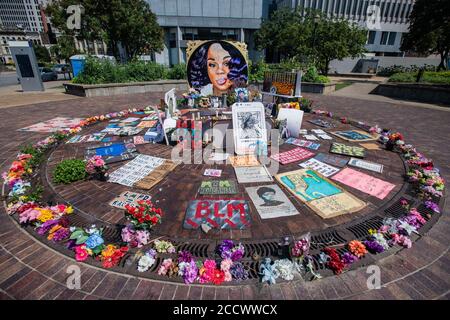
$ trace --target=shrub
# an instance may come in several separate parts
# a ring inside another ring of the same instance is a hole
[[[265,72],[269,71],[269,65],[264,62],[264,60],[261,60],[255,63],[249,62],[249,82],[252,83],[264,80],[264,76]]]
[[[168,70],[167,75],[167,77],[168,79],[177,80],[187,79],[187,68],[186,64],[177,64],[172,67],[172,68]]]
[[[54,171],[53,175],[53,179],[55,183],[69,184],[73,182],[84,180],[87,176],[85,165],[85,163],[83,160],[75,159],[67,159],[69,160],[64,160],[57,165]]]
[[[422,75],[421,83],[425,83],[440,84],[450,85],[450,71],[445,71],[443,72],[424,72],[423,77]],[[408,73],[397,73],[393,75],[389,78],[389,82],[399,82],[412,83],[416,82],[417,77],[418,73],[416,72],[410,72]]]
[[[426,72],[427,71],[436,71],[437,67],[432,65],[429,65],[425,64],[424,66],[420,67],[416,65],[412,65],[408,67],[403,66],[399,65],[395,65],[387,67],[380,67],[377,73],[377,75],[382,76],[389,77],[397,73],[401,73],[416,72],[420,70],[418,69],[424,68]]]

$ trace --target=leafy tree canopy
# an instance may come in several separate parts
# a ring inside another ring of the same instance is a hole
[[[410,24],[408,33],[404,36],[401,49],[405,51],[411,50],[424,54],[439,54],[441,58],[440,69],[446,69],[449,56],[450,44],[450,1],[446,0],[435,0],[431,1],[423,0],[417,0],[415,3],[409,19]]]
[[[328,17],[321,12],[316,10],[305,10],[306,14],[302,15],[302,9],[294,10],[283,8],[274,12],[270,18],[262,23],[261,29],[257,31],[255,38],[256,44],[258,49],[271,48],[276,49],[281,54],[283,58],[313,61],[316,66],[325,74],[327,74],[330,61],[336,59],[342,59],[348,57],[359,57],[365,50],[365,46],[367,38],[367,31],[345,20],[340,19],[338,20]]]
[[[54,26],[68,35],[75,35],[75,30],[69,30],[66,24],[69,16],[66,12],[67,6],[81,4],[84,8],[85,12],[81,18],[81,30],[76,31],[79,37],[89,40],[102,40],[106,42],[116,58],[119,58],[119,45],[124,48],[128,59],[132,59],[138,55],[159,52],[163,49],[163,29],[158,25],[156,15],[152,12],[148,3],[142,0],[58,0],[47,6],[46,11],[50,17]]]

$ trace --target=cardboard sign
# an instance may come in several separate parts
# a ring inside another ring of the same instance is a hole
[[[311,159],[310,159],[305,162],[299,164],[300,167],[311,169],[321,174],[326,177],[329,177],[334,174],[340,171],[338,170],[341,170],[337,168],[320,161],[314,158],[313,158]]]
[[[320,216],[325,219],[330,218],[344,214],[356,212],[365,207],[365,203],[345,191],[322,175],[310,169],[302,169],[277,175],[276,179],[285,187],[297,198],[304,203]]]
[[[131,187],[137,182],[141,180],[148,175],[154,170],[158,167],[163,164],[165,160],[163,159],[146,155],[139,155],[138,157],[123,166],[110,174],[109,182],[113,183],[117,183],[123,185]]]
[[[353,146],[349,146],[344,144],[338,143],[332,143],[330,150],[330,153],[332,153],[350,156],[354,157],[363,158],[365,157],[365,149],[360,147]]]
[[[314,153],[300,147],[299,147],[289,151],[277,154],[271,156],[272,159],[279,162],[284,165],[284,164],[288,164],[294,162],[303,160],[308,158],[314,156]]]
[[[320,144],[309,141],[293,138],[287,138],[289,139],[285,140],[285,143],[292,144],[300,147],[304,147],[313,150],[317,150],[320,148]]]
[[[233,124],[233,132],[235,144],[235,151],[237,155],[254,154],[258,145],[263,144],[267,145],[267,135],[265,119],[265,113],[263,104],[259,102],[252,103],[236,103],[232,106]]]
[[[145,190],[149,190],[161,181],[172,171],[176,168],[177,164],[170,160],[165,160],[161,165],[157,167],[146,176],[140,180],[136,182],[133,186],[137,188]]]
[[[371,141],[376,140],[379,138],[377,137],[371,136],[371,135],[367,133],[360,130],[348,130],[344,131],[340,131],[332,132],[330,133],[332,134],[339,137],[344,140],[352,142]]]
[[[237,192],[237,187],[236,182],[229,180],[212,180],[208,181],[202,181],[201,185],[198,191],[200,195],[208,195],[229,194],[236,194]]]
[[[331,178],[334,180],[363,192],[382,200],[395,188],[395,185],[380,179],[371,176],[349,168],[346,168]]]
[[[231,165],[235,167],[252,166],[259,166],[260,164],[256,156],[252,155],[246,155],[244,156],[231,156],[227,159],[230,161]]]
[[[282,190],[280,189],[278,185],[264,185],[266,186],[250,187],[246,188],[246,190],[249,195],[259,214],[262,219],[279,218],[281,217],[298,215],[299,213],[292,203],[289,200]]]
[[[383,171],[383,166],[384,165],[371,162],[353,158],[352,157],[348,163],[348,165],[360,168],[379,173],[382,173]]]
[[[381,149],[378,144],[374,143],[360,143],[360,145],[366,149],[371,150],[381,150]]]
[[[190,201],[187,208],[183,227],[186,229],[196,229],[200,228],[202,224],[208,224],[211,228],[220,229],[236,229],[241,230],[250,225],[249,205],[247,201],[242,199],[205,199]]]
[[[149,195],[127,191],[121,193],[118,197],[114,198],[109,204],[110,205],[117,208],[121,209],[125,209],[126,204],[127,205],[135,206],[139,203],[137,202],[140,201],[150,200],[152,197]]]
[[[348,162],[348,160],[347,159],[331,155],[322,153],[318,153],[314,158],[319,161],[329,164],[333,166],[342,168],[346,166]]]
[[[238,182],[239,183],[246,183],[265,182],[269,182],[274,181],[272,177],[265,166],[255,166],[253,167],[236,167],[234,168]]]

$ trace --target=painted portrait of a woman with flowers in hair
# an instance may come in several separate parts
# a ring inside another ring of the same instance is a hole
[[[248,67],[247,62],[244,56],[235,46],[228,42],[222,41],[210,41],[204,43],[194,50],[188,62],[188,80],[191,87],[199,91],[203,97],[208,95],[219,96],[228,92],[230,88],[239,87],[246,84],[248,79]]]

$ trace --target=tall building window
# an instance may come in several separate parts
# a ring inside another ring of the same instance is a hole
[[[374,44],[375,42],[376,31],[369,31],[367,44]]]
[[[390,32],[389,35],[388,41],[388,45],[392,45],[391,46],[395,44],[396,36],[397,33],[395,32]]]
[[[382,45],[386,45],[388,40],[389,32],[382,32],[380,43]]]

